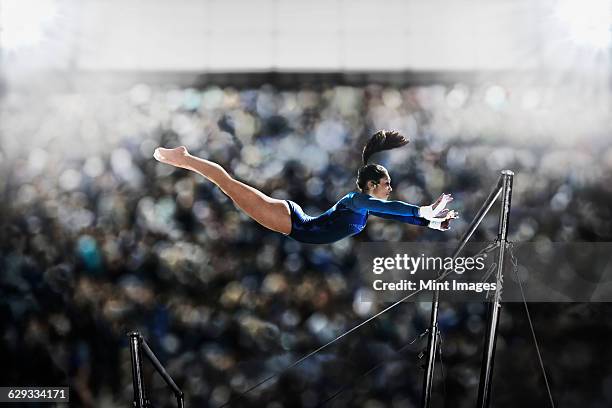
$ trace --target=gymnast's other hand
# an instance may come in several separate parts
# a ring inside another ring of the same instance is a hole
[[[446,205],[453,200],[451,194],[442,194],[434,203],[428,206],[421,206],[419,209],[419,216],[428,220],[431,221],[441,216],[445,210]]]
[[[176,148],[170,149],[160,147],[156,148],[153,155],[155,159],[163,163],[178,167],[186,167],[186,158],[190,156],[185,146],[181,146]]]
[[[450,222],[455,219],[459,218],[459,214],[458,211],[445,209],[438,214],[439,216],[429,221],[429,228],[430,228],[442,231],[446,231],[450,229]]]

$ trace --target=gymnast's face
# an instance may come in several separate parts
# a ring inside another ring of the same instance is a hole
[[[378,183],[372,181],[368,181],[369,190],[368,193],[372,196],[379,199],[386,200],[389,198],[391,191],[392,193],[391,181],[390,176],[386,175],[379,180]]]

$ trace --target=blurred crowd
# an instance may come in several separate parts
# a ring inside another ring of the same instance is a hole
[[[229,406],[278,407],[316,407],[331,397],[328,406],[397,407],[419,406],[422,371],[416,355],[424,348],[426,336],[398,352],[428,327],[430,309],[427,303],[406,303],[241,398],[243,391],[379,311],[385,304],[361,302],[365,288],[355,263],[360,242],[456,241],[481,205],[502,168],[516,171],[509,239],[517,241],[612,241],[612,147],[606,113],[592,113],[588,124],[583,117],[550,119],[554,103],[535,91],[513,93],[500,86],[445,85],[402,87],[375,86],[278,89],[269,86],[247,89],[208,87],[200,89],[141,84],[121,92],[7,93],[0,102],[0,308],[2,385],[70,385],[73,407],[126,407],[133,398],[127,332],[138,329],[186,395],[187,406],[218,406],[234,397]],[[354,188],[362,144],[378,129],[395,129],[410,138],[410,145],[374,158],[389,168],[396,198],[416,204],[429,204],[442,192],[454,193],[453,205],[462,215],[447,233],[371,218],[363,234],[329,245],[305,245],[264,229],[240,212],[222,192],[200,176],[153,161],[154,147],[185,145],[191,153],[217,162],[238,178],[275,197],[291,199],[315,216]],[[553,389],[564,406],[609,406],[612,401],[611,357],[602,352],[612,336],[612,326],[604,320],[607,304],[533,305]],[[441,311],[443,376],[436,376],[434,404],[456,407],[472,406],[476,394],[485,317],[482,304],[444,305]],[[514,407],[519,402],[547,399],[521,305],[508,305],[503,309],[497,352],[494,402],[499,407]],[[173,396],[149,366],[146,375],[149,398],[159,406],[172,406]],[[485,219],[474,240],[488,243],[496,237],[497,212]],[[385,363],[364,377],[359,376],[380,362]],[[599,338],[587,335],[596,326]]]

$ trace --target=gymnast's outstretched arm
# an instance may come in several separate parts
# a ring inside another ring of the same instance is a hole
[[[372,211],[368,213],[377,217],[387,219],[420,226],[429,226],[429,221],[423,218],[414,216],[406,215],[400,215],[390,214]]]
[[[374,212],[397,215],[411,216],[424,218],[428,220],[434,220],[441,217],[445,210],[446,205],[453,200],[451,194],[442,194],[431,206],[418,206],[401,201],[395,200],[384,200],[376,198],[364,193],[359,193],[354,195],[352,199],[353,205],[356,209],[363,209]]]
[[[450,221],[454,219],[458,218],[458,213],[453,210],[444,210],[439,217],[432,220],[428,220],[424,218],[406,215],[399,215],[369,211],[370,214],[381,218],[393,220],[420,226],[423,226],[438,230],[445,231],[450,229]]]

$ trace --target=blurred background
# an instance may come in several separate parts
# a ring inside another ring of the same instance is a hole
[[[185,394],[187,406],[216,407],[387,306],[358,300],[367,288],[359,277],[355,261],[360,242],[458,241],[504,167],[516,171],[510,226],[511,241],[612,241],[612,216],[611,2],[607,0],[470,1],[220,0],[0,0],[0,362],[0,385],[71,386],[71,407],[127,407],[133,395],[126,332],[139,329]],[[462,217],[447,234],[372,218],[362,234],[330,245],[305,245],[266,230],[246,217],[216,188],[202,178],[151,160],[154,147],[186,145],[192,153],[218,162],[238,178],[275,197],[296,200],[309,214],[318,214],[353,189],[363,143],[378,129],[396,129],[412,140],[408,146],[375,158],[390,169],[396,198],[423,206],[443,192],[452,192]],[[418,407],[423,373],[416,355],[426,346],[424,338],[401,352],[396,352],[429,327],[429,303],[406,303],[230,405],[249,407]],[[604,407],[612,405],[611,307],[606,303],[530,304],[554,398],[560,407]],[[442,364],[437,366],[433,407],[468,407],[476,402],[486,307],[474,303],[441,305]],[[548,407],[546,391],[522,304],[505,304],[502,310],[491,399],[494,407]],[[172,394],[149,368],[146,383],[155,406],[172,406]],[[486,242],[495,239],[498,213],[493,210],[472,240]],[[381,367],[365,376],[359,376],[382,361]]]

